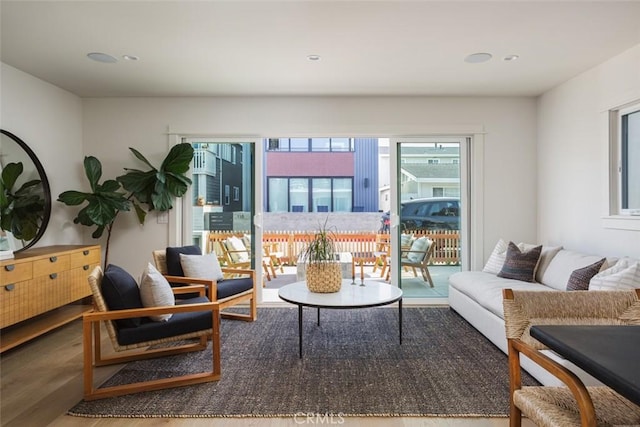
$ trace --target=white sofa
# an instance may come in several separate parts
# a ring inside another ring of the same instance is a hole
[[[491,262],[494,263],[492,272],[480,271],[464,271],[453,274],[449,279],[449,305],[479,331],[505,353],[508,353],[502,302],[503,301],[502,290],[508,288],[519,290],[547,291],[551,290],[566,291],[567,283],[574,270],[585,267],[602,260],[602,256],[584,254],[556,247],[543,247],[542,252],[535,275],[536,282],[527,282],[499,277],[495,274],[496,262],[495,257],[500,241],[484,269],[488,271],[492,270]],[[560,381],[523,356],[522,367],[544,385],[560,385]],[[599,385],[599,382],[574,365],[551,352],[545,351],[549,356],[566,366],[580,377],[586,385]],[[618,260],[608,257],[600,270],[602,272],[614,266]],[[637,275],[632,279],[638,286],[628,286],[628,282],[624,287],[640,287],[640,283],[636,283]],[[521,249],[531,245],[519,244]],[[640,268],[636,262],[636,268],[640,274]],[[626,260],[626,266],[631,263]]]

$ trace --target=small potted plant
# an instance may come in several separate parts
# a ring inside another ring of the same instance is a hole
[[[341,267],[337,257],[336,245],[334,235],[327,227],[325,221],[324,225],[320,227],[310,238],[302,254],[302,258],[306,265],[306,280],[307,286],[311,292],[326,293],[339,292],[342,282]]]

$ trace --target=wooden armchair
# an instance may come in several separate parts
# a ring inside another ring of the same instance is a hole
[[[412,242],[410,249],[402,252],[400,263],[401,267],[408,267],[412,268],[414,276],[417,277],[416,269],[419,269],[422,275],[424,281],[429,283],[430,287],[435,287],[428,268],[428,264],[435,248],[435,243],[425,237],[421,237]]]
[[[200,285],[173,289],[175,293],[196,291],[200,297],[178,301],[175,306],[145,308],[109,309],[102,290],[103,274],[101,267],[95,267],[88,278],[93,297],[94,311],[83,315],[84,385],[84,400],[92,400],[132,393],[182,386],[219,380],[221,372],[220,357],[219,304],[208,300],[204,295],[204,287]],[[175,377],[144,381],[95,389],[94,383],[94,367],[196,351],[201,351],[207,348],[208,337],[212,337],[212,363],[210,372],[193,373]],[[100,326],[102,322],[105,326],[114,349],[125,354],[107,357],[102,356]],[[132,278],[120,288],[120,293],[131,295],[139,291],[134,279]],[[147,316],[172,314],[169,320],[162,322],[150,321]],[[150,346],[186,340],[191,341],[181,345],[149,349]]]
[[[227,318],[248,321],[254,321],[257,317],[257,297],[255,275],[255,270],[247,269],[221,267],[222,273],[226,275],[230,273],[236,276],[241,275],[242,277],[225,278],[221,280],[210,278],[185,277],[182,268],[176,267],[176,260],[168,260],[167,250],[154,250],[152,254],[156,267],[167,279],[174,286],[179,286],[187,284],[195,284],[204,285],[207,289],[207,293],[210,300],[218,303],[223,318]],[[242,303],[249,303],[249,314],[223,312],[222,310]],[[189,252],[196,255],[190,246],[179,248],[168,248],[173,254]],[[177,261],[178,266],[181,262]]]
[[[521,291],[506,289],[502,292],[508,348],[510,384],[510,427],[520,427],[523,413],[540,427],[557,427],[574,426],[593,427],[601,425],[640,425],[640,408],[605,386],[587,386],[572,372],[542,352],[546,347],[530,336],[529,331],[534,324],[597,325],[611,325],[640,324],[640,290],[616,291]],[[521,381],[520,353],[527,357],[563,382],[567,387],[530,386],[522,388]]]

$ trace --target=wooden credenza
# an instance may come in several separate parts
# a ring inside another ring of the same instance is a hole
[[[85,312],[92,309],[90,302],[85,300],[91,293],[87,278],[93,268],[101,263],[101,250],[99,245],[88,246],[74,245],[61,245],[35,248],[16,254],[15,258],[0,261],[0,353],[78,318]]]

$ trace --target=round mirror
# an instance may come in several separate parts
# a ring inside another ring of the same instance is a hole
[[[51,211],[51,200],[49,183],[43,168],[35,154],[20,138],[5,130],[0,130],[0,214],[0,252],[6,253],[22,251],[34,245],[43,235],[49,220]]]

